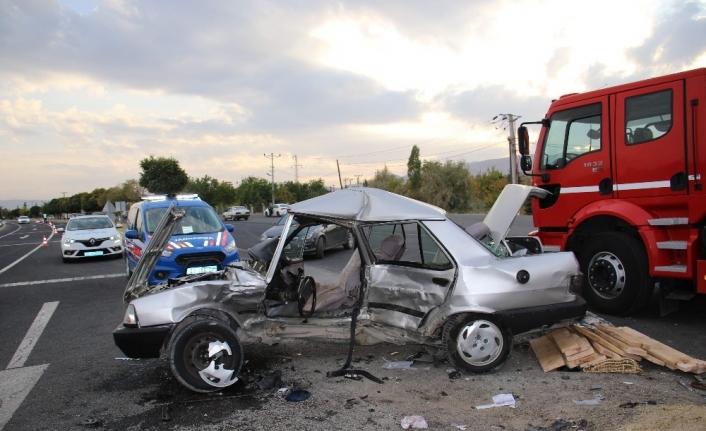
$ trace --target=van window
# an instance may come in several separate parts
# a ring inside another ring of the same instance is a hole
[[[673,96],[672,89],[643,95],[630,97],[625,99],[625,127],[626,145],[632,145],[644,143],[652,141],[661,137],[669,132],[672,126],[672,102]]]
[[[560,169],[577,157],[581,155],[601,149],[601,103],[589,105],[557,112],[551,116],[549,129],[545,135],[545,141],[541,151],[540,170]]]

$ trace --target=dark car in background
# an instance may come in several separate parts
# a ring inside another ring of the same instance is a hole
[[[347,250],[351,249],[354,245],[354,238],[351,232],[344,227],[333,224],[319,224],[309,230],[305,238],[304,253],[310,255],[314,255],[320,259],[324,257],[325,251],[340,246]],[[265,241],[269,239],[279,237],[287,217],[286,214],[270,228],[265,231],[260,237],[260,241]]]

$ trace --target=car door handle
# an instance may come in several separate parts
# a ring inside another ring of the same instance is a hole
[[[431,279],[433,283],[443,287],[446,287],[450,282],[449,280],[444,278],[435,277]]]

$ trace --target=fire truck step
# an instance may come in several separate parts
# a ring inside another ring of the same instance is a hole
[[[670,265],[668,266],[658,266],[654,267],[654,271],[666,272],[681,273],[686,273],[687,269],[687,265]]]
[[[688,224],[688,218],[677,217],[675,218],[670,218],[648,219],[648,223],[653,226],[661,226],[680,225],[684,225]]]
[[[656,244],[658,249],[684,250],[688,249],[687,248],[687,242],[685,241],[664,241],[662,242],[657,242]]]

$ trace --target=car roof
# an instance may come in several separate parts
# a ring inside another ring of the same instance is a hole
[[[446,212],[441,208],[380,189],[363,187],[353,187],[330,193],[291,205],[289,213],[326,218],[361,221],[390,221],[413,220],[446,220]]]

